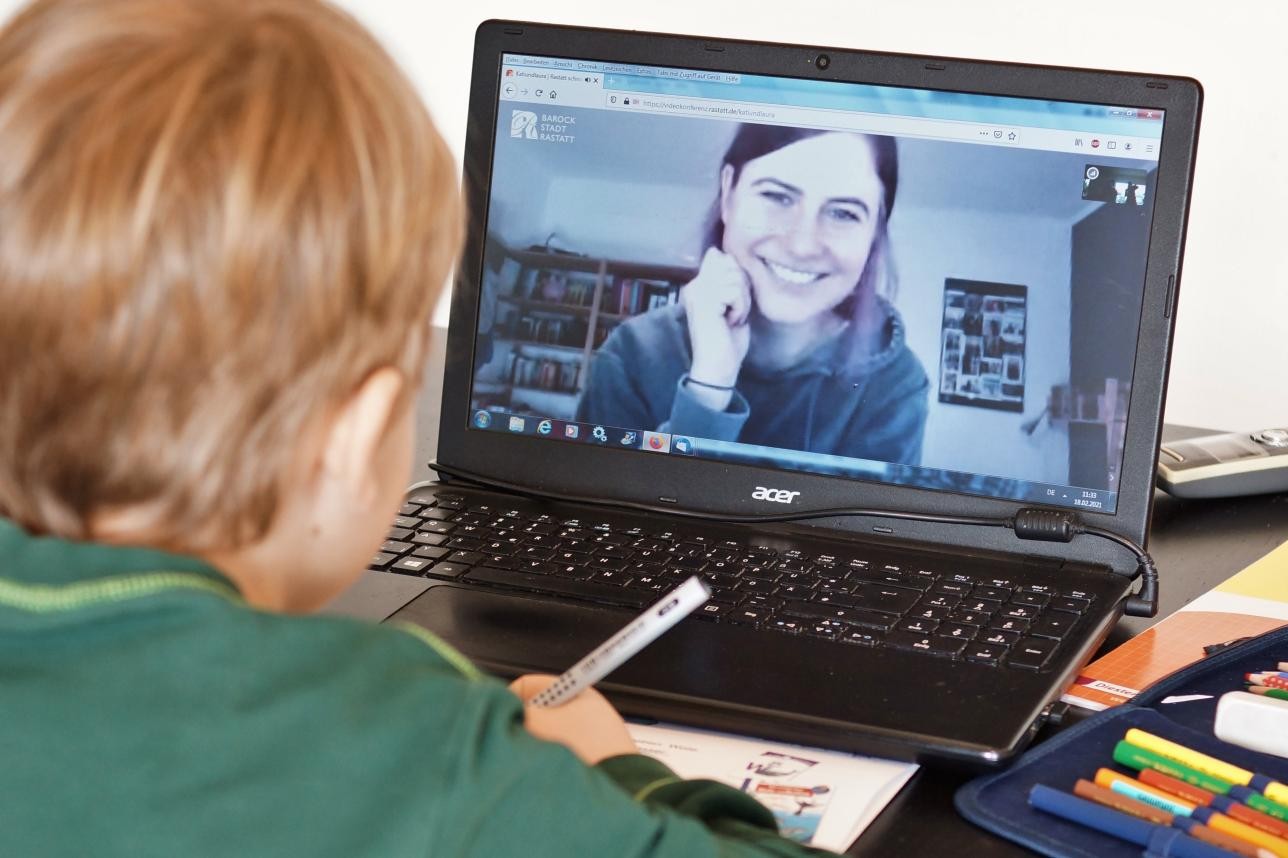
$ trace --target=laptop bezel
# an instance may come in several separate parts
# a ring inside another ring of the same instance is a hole
[[[439,428],[438,461],[458,469],[529,487],[572,495],[738,515],[843,507],[869,507],[941,515],[1008,516],[1027,503],[701,459],[556,442],[543,438],[471,429],[468,424],[495,129],[497,125],[502,53],[515,53],[889,85],[1159,109],[1167,111],[1154,193],[1154,207],[1116,513],[1075,511],[1085,521],[1144,544],[1152,505],[1156,452],[1160,436],[1202,95],[1200,83],[1189,78],[871,52],[836,47],[787,45],[495,20],[481,23],[476,34],[464,162],[464,193],[471,219],[454,286]],[[974,546],[991,550],[1101,563],[1127,575],[1136,568],[1132,555],[1101,540],[1078,539],[1071,544],[1020,542],[1010,532],[888,519],[858,518],[828,521],[828,525],[881,538]],[[797,504],[790,508],[751,499],[756,486],[800,491]],[[821,50],[832,58],[825,72],[813,63]]]

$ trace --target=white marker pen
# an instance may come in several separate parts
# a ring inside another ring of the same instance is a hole
[[[699,577],[693,576],[669,593],[560,676],[556,681],[530,701],[529,705],[545,708],[561,705],[614,670],[710,598],[710,589]]]

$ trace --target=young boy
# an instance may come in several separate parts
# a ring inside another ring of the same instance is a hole
[[[744,794],[709,782],[681,782],[661,765],[637,754],[619,716],[593,691],[561,708],[526,712],[520,702],[549,680],[527,676],[511,692],[424,631],[306,615],[357,577],[398,507],[410,464],[413,409],[431,310],[460,236],[453,161],[410,86],[374,41],[343,13],[311,0],[39,0],[0,30],[0,515],[0,820],[0,855],[664,856],[804,854],[774,833],[771,815]]]

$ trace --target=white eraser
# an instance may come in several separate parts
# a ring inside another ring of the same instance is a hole
[[[1288,758],[1288,701],[1263,696],[1241,691],[1234,691],[1222,695],[1218,702],[1214,727],[1215,735],[1226,742],[1257,751]]]

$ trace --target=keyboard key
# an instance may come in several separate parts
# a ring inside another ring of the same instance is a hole
[[[842,623],[831,621],[822,621],[809,624],[808,622],[805,627],[805,634],[812,636],[833,640],[837,639],[846,628]]]
[[[804,630],[805,624],[801,621],[782,618],[772,620],[764,625],[764,628],[789,634],[799,634]]]
[[[958,609],[951,614],[949,618],[952,622],[982,627],[987,625],[991,614],[966,611]]]
[[[1003,606],[999,614],[999,618],[1011,619],[1027,621],[1031,621],[1038,616],[1039,609],[1024,605],[1019,605],[1011,603]]]
[[[455,550],[450,553],[446,559],[451,562],[467,565],[473,565],[479,562],[483,559],[484,555],[480,552],[468,550]]]
[[[1029,625],[1029,621],[1002,617],[995,617],[990,624],[990,630],[997,630],[1021,633],[1027,632]]]
[[[423,510],[419,515],[422,519],[439,520],[448,520],[453,518],[457,515],[457,511],[450,508],[436,507]]]
[[[392,528],[387,534],[387,538],[398,540],[407,540],[415,532],[407,528]]]
[[[899,622],[896,626],[897,630],[903,631],[919,635],[926,635],[934,633],[941,623],[935,620],[913,619],[908,619]]]
[[[403,554],[407,552],[412,548],[412,544],[404,541],[389,539],[382,544],[380,551],[386,553],[397,555]]]
[[[1062,613],[1051,613],[1034,622],[1030,629],[1030,634],[1039,637],[1057,639],[1062,639],[1078,620],[1077,615]]]
[[[691,556],[685,555],[673,557],[669,562],[672,567],[681,569],[690,572],[699,572],[706,568],[708,563],[702,556]]]
[[[921,592],[911,589],[869,582],[862,582],[854,589],[854,594],[861,607],[892,614],[901,615],[916,605]]]
[[[880,632],[862,629],[850,629],[839,634],[837,641],[853,645],[872,647],[879,646],[884,639],[884,635]]]
[[[1091,604],[1089,600],[1065,597],[1057,597],[1050,602],[1048,610],[1080,614],[1084,612],[1089,608]]]
[[[786,604],[787,600],[777,596],[762,596],[756,595],[744,599],[740,604],[744,607],[753,607],[761,609],[773,610],[777,610],[781,608]]]
[[[449,579],[454,579],[459,578],[470,569],[469,565],[444,561],[437,562],[423,574],[427,577],[433,577]]]
[[[991,614],[1003,605],[1000,601],[987,600],[978,598],[975,594],[958,605],[959,610],[977,613]]]
[[[1026,637],[1013,645],[1007,659],[1007,664],[1013,667],[1031,670],[1038,670],[1045,665],[1058,646],[1058,641],[1048,638]]]
[[[774,582],[770,580],[756,577],[742,576],[735,586],[739,591],[747,595],[763,595],[767,596],[775,593],[777,588]]]
[[[895,631],[885,635],[885,645],[891,648],[919,652],[935,656],[950,658],[956,658],[966,647],[968,642],[963,640],[956,640],[935,635],[919,635],[907,632]]]
[[[708,599],[709,602],[718,602],[730,605],[736,605],[744,599],[743,595],[734,589],[721,587],[712,587],[710,595]]]
[[[1095,596],[1090,592],[1077,589],[1061,589],[1057,595],[1061,597],[1087,600],[1088,604],[1094,600]]]
[[[940,593],[940,594],[928,594],[921,602],[922,606],[953,608],[957,607],[961,602],[960,598],[956,596]]]
[[[925,606],[917,605],[907,616],[910,618],[918,618],[924,620],[942,621],[948,619],[953,613],[951,609],[944,607]]]
[[[499,585],[541,593],[564,595],[596,602],[640,609],[651,603],[652,595],[609,584],[588,580],[571,579],[553,575],[539,575],[509,570],[501,570],[488,567],[476,567],[465,574],[465,580],[479,583]]]
[[[711,602],[709,601],[695,610],[695,616],[705,619],[716,621],[729,612],[734,610],[734,606],[722,603]]]
[[[418,504],[407,502],[399,508],[399,515],[404,516],[416,516],[424,507]]]
[[[430,520],[417,525],[417,529],[421,532],[426,532],[442,534],[450,533],[458,526],[450,522]]]
[[[997,646],[1008,647],[1017,641],[1021,636],[1021,632],[993,629],[987,629],[977,638],[984,643]]]
[[[791,600],[807,600],[814,595],[812,588],[805,584],[779,584],[774,591],[774,595]]]
[[[949,623],[940,626],[935,633],[940,636],[960,640],[964,640],[968,641],[974,639],[980,630],[977,626],[967,625],[953,623]]]
[[[758,626],[767,621],[772,614],[767,611],[738,607],[722,617],[722,621],[734,624]]]
[[[963,656],[966,660],[991,665],[997,665],[1002,657],[1007,652],[1007,647],[989,644],[970,643],[963,652]]]
[[[396,571],[402,574],[422,575],[434,561],[424,558],[406,557],[393,564],[388,567],[391,571]]]
[[[555,552],[552,548],[533,546],[524,546],[514,553],[517,558],[523,560],[550,560],[555,557]]]
[[[442,559],[450,552],[446,547],[438,546],[423,545],[416,548],[412,552],[412,556],[425,559],[436,560]]]
[[[1039,607],[1044,607],[1050,600],[1051,596],[1045,593],[1021,591],[1012,597],[1012,604]]]
[[[808,602],[789,602],[780,609],[779,614],[808,620],[830,620],[863,627],[887,630],[893,626],[898,618],[890,614],[855,608],[839,608],[831,605]]]
[[[375,555],[368,568],[377,569],[384,569],[397,558],[394,555],[381,552]]]
[[[616,570],[601,570],[595,572],[590,579],[592,581],[615,586],[623,587],[632,582],[633,578],[624,572]]]
[[[1001,602],[1008,600],[1012,594],[1010,588],[1003,588],[985,585],[977,587],[972,594],[973,599],[983,599]]]
[[[931,592],[935,594],[948,594],[963,597],[969,594],[972,588],[972,584],[950,580],[944,580],[932,586]]]

